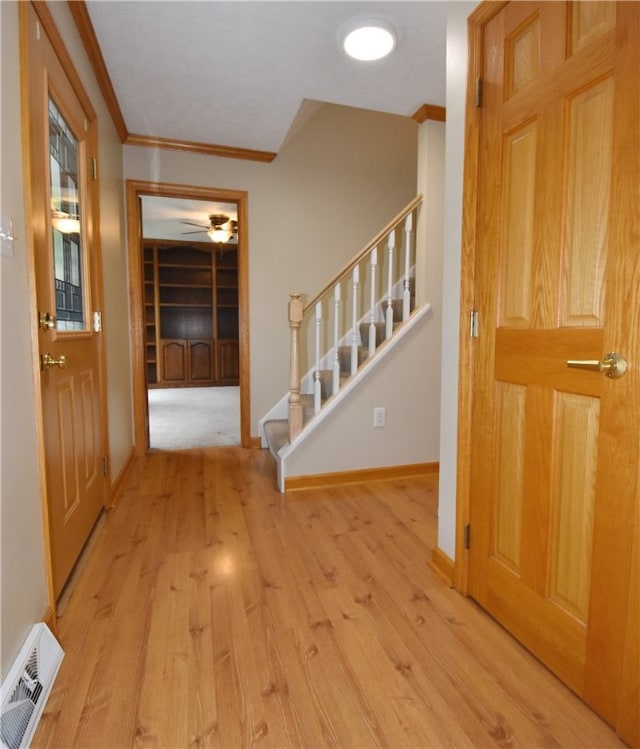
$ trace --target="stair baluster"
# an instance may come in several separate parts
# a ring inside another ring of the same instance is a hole
[[[332,393],[336,394],[340,387],[340,365],[339,352],[340,330],[341,302],[341,287],[339,282],[334,288],[334,337],[333,345],[334,349],[333,356],[333,370]]]
[[[405,246],[404,269],[404,285],[403,294],[402,317],[403,322],[407,320],[411,312],[410,305],[411,292],[410,287],[411,280],[410,277],[412,239],[413,218],[413,214],[411,213],[406,217],[405,224]]]
[[[395,230],[392,230],[388,236],[387,253],[388,251],[387,270],[387,295],[385,319],[386,324],[385,335],[385,339],[389,339],[392,335],[393,331],[393,279],[394,263],[395,241]]]
[[[320,411],[321,405],[321,389],[320,372],[321,342],[322,331],[321,327],[322,323],[322,302],[318,301],[315,306],[315,360],[314,383],[314,413],[316,414]]]
[[[359,279],[359,264],[353,268],[352,281],[352,332],[351,355],[351,361],[350,374],[353,375],[356,373],[358,365],[358,332],[359,288],[360,284]]]
[[[302,432],[303,412],[300,394],[301,383],[300,378],[300,359],[299,350],[300,328],[303,318],[303,304],[300,293],[290,294],[288,309],[289,324],[291,335],[290,362],[290,390],[288,415],[289,431],[289,441],[291,442]]]
[[[370,313],[369,311],[370,320],[368,342],[368,357],[374,356],[376,345],[376,337],[375,314],[377,289],[376,285],[377,265],[377,246],[372,249],[370,257]]]

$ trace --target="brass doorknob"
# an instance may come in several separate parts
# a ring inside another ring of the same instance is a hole
[[[46,354],[41,355],[41,369],[48,369],[54,366],[57,366],[62,369],[66,368],[67,364],[67,358],[64,354],[56,358],[48,353],[44,353]]]
[[[623,376],[627,370],[627,361],[623,356],[614,352],[606,355],[603,361],[597,360],[566,360],[567,367],[605,373],[609,378],[619,378]]]
[[[39,323],[41,328],[46,331],[55,329],[57,322],[56,317],[48,312],[40,313],[39,319]]]

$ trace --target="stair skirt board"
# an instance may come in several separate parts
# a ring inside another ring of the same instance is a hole
[[[381,467],[312,475],[292,476],[285,477],[285,492],[294,492],[303,490],[358,483],[362,483],[380,480],[389,480],[436,474],[439,472],[439,462]]]

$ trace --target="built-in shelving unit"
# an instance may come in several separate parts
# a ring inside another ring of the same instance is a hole
[[[181,244],[157,241],[144,243],[145,354],[148,387],[200,386],[238,383],[238,361],[239,343],[237,246],[226,246],[222,249],[202,244]]]

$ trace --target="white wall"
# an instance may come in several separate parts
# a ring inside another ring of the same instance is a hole
[[[443,303],[440,447],[440,470],[438,547],[453,559],[455,555],[456,492],[458,368],[459,355],[460,299],[462,220],[462,192],[464,149],[464,127],[467,63],[467,18],[478,2],[449,2],[447,29],[447,74],[445,174],[445,209],[444,250],[442,284]]]
[[[288,295],[296,290],[312,296],[416,194],[417,124],[408,118],[325,104],[290,138],[274,162],[267,164],[138,147],[125,147],[125,175],[130,179],[243,190],[248,191],[250,319],[251,434],[258,436],[258,421],[288,390],[289,334],[287,311]]]
[[[1,446],[0,520],[1,560],[0,581],[1,593],[0,636],[1,670],[4,677],[32,625],[46,615],[48,602],[45,569],[35,416],[36,406],[32,361],[39,353],[31,349],[32,330],[27,259],[29,248],[25,244],[24,174],[22,160],[18,2],[3,0],[0,5],[1,47],[1,77],[0,212],[14,219],[15,257],[0,260],[1,290],[1,366],[0,370]],[[111,122],[66,3],[48,3],[53,15],[98,116],[101,229],[105,288],[104,332],[106,345],[109,428],[112,477],[116,477],[132,447],[132,417],[126,268],[125,259],[122,148]]]
[[[2,1],[0,5],[0,110],[2,114],[0,129],[0,213],[13,219],[13,231],[16,238],[13,257],[0,258],[0,462],[0,518],[1,608],[0,631],[1,674],[3,679],[31,627],[46,613],[47,598],[35,423],[34,385],[32,371],[31,324],[30,318],[25,217],[23,200],[24,192],[21,152],[19,34],[18,29],[18,3]]]

